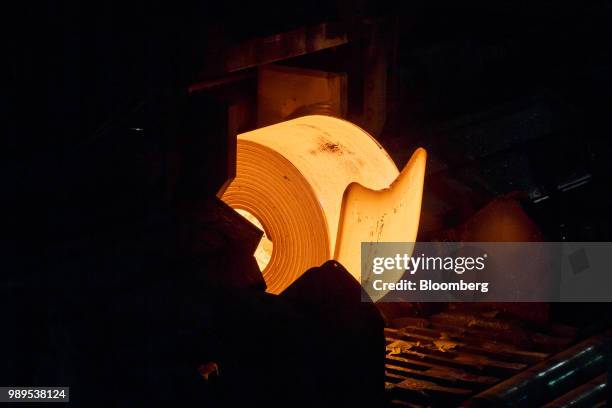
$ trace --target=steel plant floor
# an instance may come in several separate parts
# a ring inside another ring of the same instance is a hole
[[[558,325],[546,325],[533,328],[519,321],[501,318],[490,312],[475,314],[456,310],[435,314],[428,318],[399,318],[392,322],[395,327],[385,329],[387,347],[386,356],[386,389],[391,406],[423,407],[428,406],[457,406],[474,395],[518,373],[560,351],[567,348],[576,341],[577,331],[574,327]],[[561,396],[554,396],[560,400],[576,394],[587,392],[600,384],[594,379]],[[600,405],[605,407],[605,400],[601,400]]]

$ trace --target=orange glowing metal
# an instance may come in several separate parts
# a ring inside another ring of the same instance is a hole
[[[270,241],[263,240],[256,254],[270,293],[280,293],[310,267],[319,265],[332,257],[340,262],[359,280],[360,272],[360,243],[364,241],[387,242],[414,242],[418,228],[426,154],[423,149],[418,149],[401,173],[383,148],[369,134],[350,122],[327,116],[306,116],[238,135],[236,177],[222,194],[222,199],[256,224],[259,222]]]
[[[397,178],[391,184],[389,188],[377,191],[363,186],[357,183],[353,183],[348,186],[343,196],[341,213],[334,259],[338,260],[356,278],[360,281],[361,253],[361,242],[415,242],[419,223],[426,158],[426,151],[422,148],[418,148]],[[399,271],[395,280],[399,280],[403,274]],[[393,280],[387,272],[386,279]]]

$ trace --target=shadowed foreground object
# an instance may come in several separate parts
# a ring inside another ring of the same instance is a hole
[[[216,351],[208,361],[215,363],[202,368],[210,379],[202,381],[212,399],[208,404],[188,406],[225,407],[305,407],[382,406],[384,397],[384,347],[383,320],[374,304],[361,301],[361,285],[336,261],[328,261],[322,265],[308,270],[278,296],[249,290],[239,291],[212,290],[206,298],[218,318],[212,328],[218,340]]]
[[[315,115],[302,117],[238,135],[236,177],[220,197],[234,209],[249,213],[259,220],[273,245],[273,249],[263,273],[269,293],[280,293],[308,269],[332,258],[338,259],[355,278],[359,279],[359,250],[361,241],[415,241],[418,226],[426,155],[424,149],[418,149],[401,174],[385,150],[366,132],[352,123],[333,117]],[[339,224],[344,238],[339,240]]]
[[[316,385],[317,395],[315,405],[335,407],[346,406],[381,406],[384,398],[384,322],[375,305],[369,302],[360,302],[362,289],[342,265],[332,260],[320,266],[310,269],[288,287],[280,296],[304,315],[315,319],[311,323],[325,334],[321,336],[313,336],[312,346],[317,352],[318,363],[322,364],[319,371]]]

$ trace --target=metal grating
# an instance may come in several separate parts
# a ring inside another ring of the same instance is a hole
[[[396,328],[386,328],[386,389],[390,406],[424,407],[429,406],[458,406],[471,397],[569,347],[576,340],[577,330],[572,327],[557,325],[545,325],[533,328],[519,322],[505,319],[490,313],[473,314],[455,311],[449,311],[426,318],[403,318],[394,320]],[[586,392],[600,389],[602,385],[598,377],[571,392],[575,393]]]

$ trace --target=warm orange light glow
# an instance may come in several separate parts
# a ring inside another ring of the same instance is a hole
[[[317,266],[333,257],[338,260],[359,280],[360,241],[415,241],[418,225],[426,155],[424,149],[418,149],[401,174],[387,153],[368,133],[351,123],[337,118],[316,115],[302,117],[238,135],[236,177],[222,194],[222,199],[233,208],[248,213],[261,223],[266,234],[273,243],[273,250],[259,247],[258,262],[270,257],[263,274],[270,293],[280,293],[310,267]]]
[[[270,261],[271,255],[273,251],[273,243],[268,237],[263,226],[260,222],[254,215],[247,211],[242,209],[236,209],[237,212],[263,232],[263,235],[258,245],[254,254],[258,266],[261,271],[265,270]]]
[[[344,193],[338,231],[337,241],[334,259],[338,260],[356,279],[360,280],[361,254],[361,242],[404,242],[415,243],[419,224],[426,159],[426,151],[418,147],[402,171],[388,188],[381,190],[370,189],[356,182],[349,185]],[[403,275],[402,271],[393,272],[387,271],[385,280],[398,281]],[[390,273],[397,273],[391,277]]]

